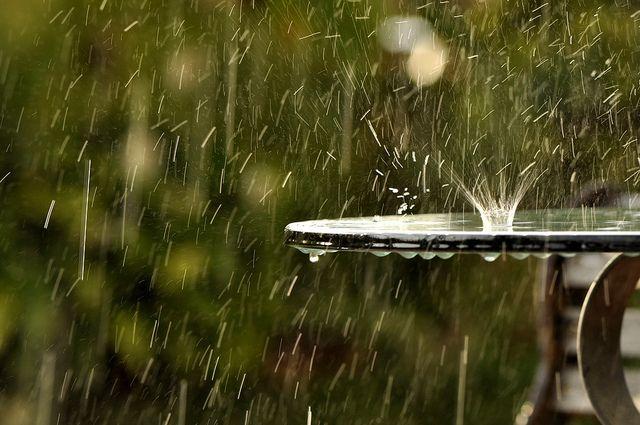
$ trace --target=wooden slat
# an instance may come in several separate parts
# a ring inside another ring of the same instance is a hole
[[[556,388],[559,390],[556,393],[556,409],[561,412],[571,414],[593,414],[593,410],[583,385],[578,369],[574,367],[565,369],[557,378]],[[640,409],[640,370],[636,369],[626,369],[625,374],[630,391],[634,399],[636,406]]]
[[[621,350],[623,358],[640,358],[640,309],[634,308],[629,308],[625,313],[621,335]],[[566,310],[564,317],[566,321],[565,346],[566,352],[571,355],[576,355],[576,350],[577,326],[580,311],[576,308],[571,308]]]

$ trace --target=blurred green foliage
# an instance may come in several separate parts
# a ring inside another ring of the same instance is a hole
[[[414,213],[468,209],[438,163],[447,159],[463,177],[490,176],[508,163],[511,180],[532,160],[546,173],[522,201],[528,208],[561,207],[584,184],[595,179],[635,185],[638,179],[637,49],[639,16],[629,5],[597,2],[485,1],[417,2],[241,0],[9,0],[0,7],[0,203],[0,407],[5,423],[137,423],[141,424],[302,423],[456,423],[460,370],[466,370],[464,424],[510,423],[523,401],[536,364],[534,310],[535,260],[486,262],[471,256],[431,262],[351,254],[323,257],[317,265],[281,243],[283,226],[294,220],[395,213],[400,202],[388,188],[405,188],[416,197]],[[425,16],[449,51],[444,76],[432,86],[416,87],[405,75],[404,57],[382,52],[375,33],[383,18],[396,14]],[[465,344],[469,351],[466,365],[460,366]]]

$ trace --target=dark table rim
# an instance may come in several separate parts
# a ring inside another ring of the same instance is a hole
[[[341,231],[331,232],[310,232],[299,229],[308,226],[308,222],[290,223],[285,229],[285,244],[304,250],[333,251],[354,251],[405,252],[492,253],[498,252],[517,253],[600,253],[608,252],[640,253],[640,232],[630,231],[555,232],[551,231],[500,231],[494,232],[472,231],[463,231],[445,232],[441,231],[406,233],[353,233]]]

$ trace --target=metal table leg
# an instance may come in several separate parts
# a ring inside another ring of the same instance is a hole
[[[620,341],[622,322],[628,301],[635,291],[640,275],[640,257],[630,257],[619,255],[608,263],[590,288],[583,305],[578,326],[578,359],[580,370],[588,396],[600,421],[605,425],[640,425],[640,413],[635,406],[625,379],[620,349]]]

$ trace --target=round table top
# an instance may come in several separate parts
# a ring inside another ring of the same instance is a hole
[[[437,255],[445,258],[456,253],[471,252],[496,256],[502,253],[509,253],[517,256],[527,254],[572,254],[590,252],[617,252],[635,254],[640,252],[640,210],[578,208],[577,209],[528,211],[517,213],[512,228],[497,230],[483,230],[480,216],[473,213],[460,213],[350,218],[331,220],[316,220],[292,223],[285,227],[285,243],[313,256],[327,252],[344,251],[366,251],[381,255],[394,252],[409,256],[420,255],[426,259]]]

